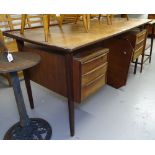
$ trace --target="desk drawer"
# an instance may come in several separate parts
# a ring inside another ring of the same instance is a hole
[[[135,46],[135,50],[137,50],[142,47],[144,47],[145,43],[145,40],[144,40],[140,42]]]
[[[91,48],[91,51],[86,51],[74,56],[73,63],[73,75],[74,93],[74,101],[79,103],[85,99],[90,95],[96,91],[101,87],[105,85],[106,81],[107,70],[108,64],[108,54],[109,50],[107,49],[94,50],[94,52]]]
[[[82,87],[81,94],[81,99],[83,100],[95,92],[104,85],[105,85],[106,81],[106,74],[105,74],[103,75],[102,75],[98,77],[94,80],[87,84],[86,86]]]
[[[108,64],[107,62],[105,63],[104,64],[99,66],[91,71],[87,73],[82,75],[82,86],[84,86],[88,84],[88,83],[92,81],[96,78],[106,73]]]
[[[133,60],[137,59],[143,52],[144,48],[143,46],[138,49],[136,50],[135,51],[133,55]]]
[[[142,31],[136,34],[136,45],[143,41],[145,41],[146,35],[146,30],[142,30]]]
[[[93,71],[92,70],[106,62],[107,62],[107,53],[103,54],[102,54],[98,56],[86,61],[82,63],[82,74],[88,73],[89,71]]]

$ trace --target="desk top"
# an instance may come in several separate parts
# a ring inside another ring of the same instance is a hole
[[[48,48],[60,50],[60,51],[71,52],[75,50],[79,49],[88,45],[91,45],[97,42],[107,39],[125,32],[131,29],[145,24],[149,22],[151,20],[145,19],[129,19],[129,21],[123,18],[119,19],[114,18],[113,21],[112,25],[107,25],[107,22],[102,20],[100,23],[98,20],[91,20],[90,25],[90,29],[88,33],[84,30],[83,22],[79,21],[78,22],[77,24],[72,23],[68,24],[64,24],[61,30],[59,26],[52,26],[50,27],[49,40],[48,42],[45,42],[44,33],[44,29],[42,28],[29,29],[25,30],[24,35],[21,35],[19,31],[4,32],[4,35],[20,40],[48,47]]]
[[[155,23],[155,19],[150,19],[152,20],[148,23],[151,25],[154,25]]]

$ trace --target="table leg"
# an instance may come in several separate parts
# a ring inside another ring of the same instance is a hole
[[[17,123],[10,128],[7,132],[4,137],[4,139],[21,140],[39,140],[50,139],[52,134],[52,130],[49,124],[45,120],[38,118],[32,118],[30,119],[27,114],[21,89],[20,84],[19,78],[18,77],[17,72],[14,72],[10,73],[12,84],[16,101],[19,114],[20,118],[20,122]]]
[[[155,25],[152,25],[152,29],[151,40],[151,46],[149,59],[149,63],[151,63],[151,59],[153,47],[154,34]]]
[[[73,88],[73,70],[72,66],[73,60],[73,55],[71,54],[66,54],[65,58],[66,60],[66,72],[67,92],[68,100],[69,116],[70,128],[70,132],[71,136],[74,136],[75,129],[74,124],[74,103]]]
[[[16,101],[19,114],[20,118],[20,124],[22,127],[27,126],[30,124],[30,121],[27,114],[25,106],[23,97],[20,85],[20,82],[18,77],[17,72],[14,72],[10,73],[10,74],[13,88]]]
[[[31,109],[34,109],[34,105],[32,93],[31,85],[29,75],[28,70],[25,70],[23,71],[25,83],[27,91],[30,104]]]

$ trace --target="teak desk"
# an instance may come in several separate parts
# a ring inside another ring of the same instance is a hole
[[[61,30],[59,26],[51,26],[49,35],[48,42],[44,42],[44,31],[42,27],[33,29],[29,29],[25,30],[24,35],[21,35],[19,31],[4,32],[4,35],[16,39],[20,51],[32,51],[40,55],[42,60],[40,64],[37,67],[30,70],[29,75],[30,79],[43,86],[68,98],[70,129],[71,136],[75,135],[74,134],[74,114],[73,75],[73,59],[75,54],[86,51],[99,48],[109,48],[108,68],[107,75],[107,84],[108,84],[116,88],[118,88],[126,84],[128,73],[132,52],[130,45],[128,41],[122,39],[125,34],[130,30],[134,28],[143,26],[151,20],[145,19],[131,19],[127,22],[126,19],[120,19],[118,20],[114,20],[112,25],[107,25],[107,23],[103,21],[100,22],[92,20],[90,25],[90,29],[88,33],[86,33],[83,27],[82,22],[78,22],[77,24],[64,24]],[[29,93],[29,88],[27,83],[27,89]]]

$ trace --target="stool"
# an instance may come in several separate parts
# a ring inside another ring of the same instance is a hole
[[[153,42],[154,38],[155,26],[155,20],[153,20],[146,25],[150,28],[151,28],[151,36],[150,34],[151,40],[151,44],[147,45],[146,46],[145,50],[149,49],[150,47],[150,53],[148,54],[143,55],[148,57],[144,60],[145,63],[148,59],[150,64],[151,62],[152,53],[153,47]]]
[[[12,85],[14,92],[15,97],[19,115],[20,117],[20,121],[11,127],[6,133],[4,137],[5,140],[9,139],[12,140],[45,140],[50,139],[52,134],[52,130],[48,122],[40,118],[29,118],[27,113],[23,97],[21,89],[20,82],[18,77],[17,72],[20,71],[26,70],[36,65],[40,62],[40,56],[36,55],[38,54],[27,52],[22,52],[14,53],[12,54],[14,59],[12,62],[8,62],[6,56],[6,52],[2,52],[1,54],[0,52],[0,73],[6,73],[10,74]]]

